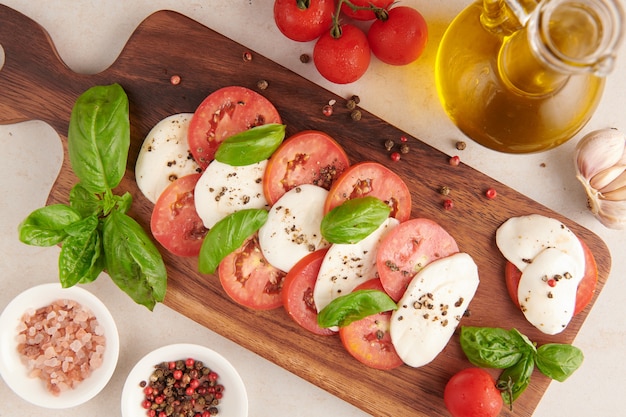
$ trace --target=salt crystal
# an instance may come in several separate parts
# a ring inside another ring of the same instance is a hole
[[[83,344],[82,342],[78,340],[74,340],[70,345],[69,347],[75,352],[77,352],[81,350],[83,346]]]

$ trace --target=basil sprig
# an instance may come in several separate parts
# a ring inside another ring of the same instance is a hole
[[[250,165],[268,159],[281,144],[285,136],[286,126],[282,124],[272,123],[271,124],[259,125],[232,136],[223,141],[218,148],[215,155],[215,159],[220,162],[233,166],[241,166]]]
[[[322,220],[320,227],[322,235],[329,243],[350,244],[356,243],[362,240],[374,231],[388,218],[390,211],[390,207],[381,200],[371,196],[367,196],[348,200],[333,209],[326,214]]]
[[[125,173],[130,142],[129,104],[127,96],[121,85],[113,84],[106,86],[95,86],[83,93],[77,100],[72,110],[68,133],[68,150],[72,170],[80,181],[72,187],[69,197],[69,205],[55,204],[34,210],[18,227],[19,240],[24,243],[37,246],[50,246],[62,244],[59,259],[59,279],[63,287],[70,287],[78,283],[87,283],[96,279],[105,269],[116,285],[138,303],[152,310],[157,302],[163,302],[167,284],[167,273],[162,257],[146,232],[136,221],[126,214],[132,203],[130,192],[120,196],[113,193],[113,189],[119,185]]]
[[[362,290],[358,290],[336,298],[332,301],[318,313],[317,321],[321,328],[327,328],[336,326],[343,327],[348,325],[353,322],[364,318],[371,315],[386,311],[397,310],[397,304],[385,293],[381,291],[372,289],[366,289]]]
[[[502,390],[502,395],[505,403],[511,405],[527,387],[530,383],[530,379],[535,366],[545,375],[555,380],[563,382],[581,366],[584,358],[581,350],[571,345],[552,343],[543,345],[539,347],[516,329],[507,330],[499,328],[481,327],[469,327],[465,326],[461,328],[460,343],[463,350],[470,362],[477,366],[488,368],[496,368],[504,370],[499,377],[497,383],[498,388]]]
[[[199,255],[198,264],[198,268],[201,273],[210,274],[214,273],[220,263],[224,258],[242,245],[245,240],[256,232],[267,221],[268,213],[265,209],[244,209],[229,215],[217,222],[208,232],[202,244]]]

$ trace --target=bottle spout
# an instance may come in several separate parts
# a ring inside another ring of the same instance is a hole
[[[526,26],[530,18],[531,13],[537,6],[539,0],[483,0],[483,11],[481,17],[481,23],[485,28],[494,33],[499,33],[503,35],[509,35],[517,31]]]

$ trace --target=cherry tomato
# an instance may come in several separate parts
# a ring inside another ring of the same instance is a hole
[[[315,334],[322,335],[331,335],[335,333],[334,331],[320,327],[317,322],[317,310],[313,298],[313,290],[321,264],[328,249],[326,248],[311,253],[303,258],[297,263],[292,268],[285,277],[282,291],[283,305],[290,317],[301,326]]]
[[[400,300],[410,282],[417,273],[429,263],[437,259],[448,256],[459,251],[457,244],[453,237],[437,223],[431,220],[423,218],[414,218],[401,223],[389,232],[379,244],[376,261],[377,268],[382,285],[389,296],[396,301]]]
[[[218,146],[227,138],[250,128],[268,123],[281,123],[281,119],[276,109],[271,102],[259,94],[244,87],[236,86],[228,86],[215,91],[207,96],[197,108],[189,124],[188,139],[191,153],[198,164],[204,169],[213,159]]]
[[[225,292],[236,302],[246,307],[259,310],[268,310],[282,306],[282,290],[285,273],[271,266],[263,256],[258,242],[258,238],[256,234],[244,242],[241,247],[224,258],[220,263],[218,269],[219,278]]]
[[[333,83],[342,84],[347,84],[357,81],[367,71],[371,58],[371,51],[365,34],[362,30],[351,24],[341,25],[341,35],[336,38],[332,36],[331,31],[326,32],[319,38],[314,47],[313,56],[313,60],[317,69],[322,76]]]
[[[271,157],[266,168],[263,183],[265,197],[270,205],[274,204],[284,193],[299,185],[306,184],[318,185],[328,190],[334,181],[349,165],[349,160],[344,150],[336,141],[326,134],[319,131],[310,130],[297,133],[284,141]]]
[[[379,59],[384,62],[391,65],[406,65],[416,60],[422,53],[427,43],[428,37],[427,23],[421,14],[416,10],[410,7],[404,6],[399,6],[393,8],[388,11],[388,19],[384,21],[378,19],[371,26],[368,32],[367,38],[371,48],[372,53]]]
[[[308,42],[316,39],[326,31],[329,31],[332,25],[332,18],[335,7],[334,0],[276,0],[274,3],[274,20],[281,33],[290,39],[301,42]]]
[[[397,368],[403,364],[402,360],[398,355],[392,343],[389,330],[390,328],[391,312],[384,312],[368,316],[339,329],[340,338],[345,349],[355,358],[362,363],[375,369],[386,370]],[[384,291],[381,283],[379,279],[371,279],[357,286],[354,290],[367,289],[373,289]]]
[[[174,181],[162,192],[153,209],[150,225],[154,238],[170,252],[179,256],[198,256],[205,235],[208,231],[196,211],[194,200],[194,189],[201,175],[200,173],[184,176]]]
[[[580,239],[585,255],[585,273],[577,289],[574,315],[580,313],[589,303],[593,297],[598,277],[596,261],[589,247]],[[507,262],[505,268],[505,279],[509,295],[514,304],[519,308],[519,302],[517,294],[519,283],[522,275],[520,271],[514,264]]]
[[[502,408],[503,400],[500,392],[495,385],[493,377],[486,371],[480,368],[468,368],[460,371],[453,376],[446,385],[444,392],[444,402],[446,407],[453,417],[494,417],[498,416]]]
[[[377,197],[389,205],[391,209],[390,216],[395,218],[401,222],[408,220],[411,213],[411,194],[405,182],[395,173],[378,162],[365,161],[352,165],[343,172],[332,185],[324,207],[325,213],[349,199],[367,196]]]
[[[344,2],[341,7],[341,12],[345,14],[346,16],[356,20],[367,21],[375,19],[376,17],[373,11],[367,10],[358,10],[354,11]],[[392,4],[394,0],[351,0],[351,3],[356,6],[363,7],[367,7],[373,5],[377,7],[386,9]]]

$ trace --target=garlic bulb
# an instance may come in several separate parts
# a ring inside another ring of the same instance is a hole
[[[607,227],[617,229],[626,229],[626,136],[617,129],[608,128],[591,132],[584,136],[576,146],[576,160],[577,178],[583,185],[587,193],[590,211]]]

